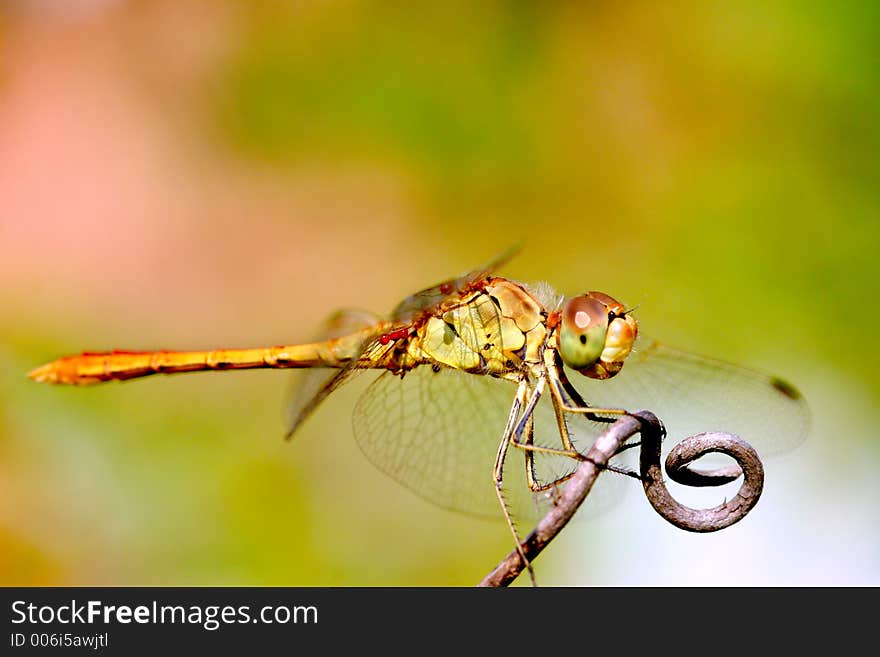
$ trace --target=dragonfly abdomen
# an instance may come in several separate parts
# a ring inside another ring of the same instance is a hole
[[[39,382],[62,384],[87,385],[116,380],[127,380],[151,375],[213,370],[273,368],[344,367],[357,353],[356,349],[362,343],[362,337],[355,335],[311,344],[244,349],[220,349],[205,351],[131,351],[89,352],[62,358],[35,369],[28,374],[30,378]]]

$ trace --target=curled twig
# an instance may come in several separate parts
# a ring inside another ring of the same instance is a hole
[[[712,509],[700,510],[688,508],[674,500],[665,485],[660,466],[660,446],[666,431],[657,417],[648,411],[641,411],[621,418],[598,437],[563,490],[557,502],[539,522],[522,544],[523,553],[531,562],[566,525],[589,493],[597,478],[609,461],[628,439],[637,433],[641,434],[640,474],[647,497],[657,512],[675,526],[694,532],[710,532],[724,528],[743,518],[757,502],[763,486],[763,468],[755,450],[743,440],[731,434],[721,433],[704,433],[686,438],[674,448],[667,458],[666,467],[670,478],[682,484],[694,486],[718,486],[734,480],[744,473],[744,481],[735,498]],[[522,572],[524,566],[518,550],[513,549],[478,585],[489,587],[507,586]],[[689,468],[692,462],[710,452],[724,453],[735,459],[738,464],[711,471],[705,471]]]
[[[717,486],[733,481],[742,474],[745,478],[735,496],[729,501],[710,509],[693,509],[680,504],[671,495],[665,485],[659,465],[660,453],[660,440],[648,432],[643,432],[640,462],[640,473],[647,498],[658,513],[668,521],[679,528],[695,532],[713,532],[729,526],[742,519],[756,504],[763,490],[764,473],[762,464],[755,450],[741,438],[732,434],[717,432],[702,433],[684,439],[673,448],[666,460],[666,471],[670,478],[682,484],[692,486]],[[690,468],[692,462],[711,452],[725,453],[736,460],[737,464],[711,471],[703,471]]]

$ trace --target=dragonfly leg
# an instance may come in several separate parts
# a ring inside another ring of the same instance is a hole
[[[534,416],[530,415],[528,420],[526,436],[524,441],[519,433],[514,433],[513,439],[514,445],[524,451],[527,483],[533,493],[543,492],[556,488],[573,476],[574,472],[559,477],[550,482],[543,484],[539,482],[535,467],[535,453],[551,453],[555,455],[563,456],[577,460],[584,460],[574,448],[561,450],[534,445]]]
[[[540,446],[533,443],[534,435],[534,411],[545,387],[545,381],[542,377],[538,382],[520,419],[512,433],[512,444],[525,452],[526,475],[529,487],[532,492],[543,492],[564,481],[569,477],[560,478],[546,484],[539,483],[535,472],[534,453],[540,453],[561,456],[581,461],[586,459],[568,442],[569,448],[565,448],[566,442],[563,438],[563,449]]]
[[[604,469],[620,474],[634,478],[640,481],[644,481],[641,475],[637,472],[625,468],[621,468],[611,465],[606,465]],[[638,447],[641,447],[642,442],[640,440],[633,443],[629,443],[622,445],[614,452],[614,456],[617,456],[630,449]]]
[[[526,449],[523,454],[525,458],[524,462],[526,470],[526,476],[529,488],[533,491],[538,480],[535,468],[534,452]],[[521,434],[514,434],[513,442],[523,442],[528,445],[534,445],[534,413],[528,416],[526,427],[526,439],[522,441]]]
[[[543,378],[536,386],[531,399],[525,409],[522,417],[513,432],[512,441],[514,446],[524,450],[525,454],[527,480],[530,490],[534,493],[553,491],[558,494],[560,486],[574,476],[574,471],[546,483],[539,482],[535,472],[534,457],[536,452],[568,457],[578,461],[590,460],[587,456],[577,451],[571,439],[564,415],[566,405],[560,395],[555,394],[554,382],[550,379],[551,394],[561,442],[566,449],[556,449],[533,445],[534,411],[545,386]],[[602,465],[601,469],[632,477],[641,480],[640,474],[611,465]]]
[[[530,483],[530,491],[537,493],[544,492],[558,488],[562,484],[569,480],[576,473],[572,472],[567,474],[564,474],[550,482],[541,484],[536,482],[533,487]]]
[[[641,446],[641,441],[637,441],[632,443],[627,443],[621,446],[615,451],[614,455],[618,455],[632,448],[639,447]]]
[[[563,456],[582,461],[585,457],[574,449],[563,449],[540,446],[530,443],[529,439],[523,440],[522,437],[533,421],[533,414],[539,400],[543,393],[545,382],[542,377],[538,382],[521,417],[512,434],[512,444],[516,447],[522,449],[528,453],[535,452]]]
[[[615,423],[616,418],[603,417],[599,414],[618,415],[630,415],[625,409],[603,409],[590,406],[571,383],[566,375],[558,353],[557,353],[554,360],[546,360],[551,387],[551,391],[560,403],[563,411],[575,414],[582,414],[592,421],[604,423]]]
[[[527,477],[530,490],[535,493],[548,491],[552,489],[558,491],[558,487],[573,476],[574,472],[559,477],[550,482],[543,484],[539,483],[535,472],[534,457],[534,450],[525,450],[525,456],[527,467]],[[562,408],[560,404],[556,403],[556,396],[551,394],[555,417],[563,449],[573,458],[580,459],[580,456],[571,456],[578,453],[571,439]],[[528,443],[533,443],[533,421],[529,426]]]
[[[553,403],[557,421],[558,428],[564,444],[572,445],[572,449],[577,453],[579,460],[587,460],[586,456],[579,453],[573,446],[564,417],[565,412],[586,414],[589,419],[599,421],[614,421],[609,418],[592,417],[588,411],[614,412],[623,415],[630,415],[627,411],[620,409],[596,409],[588,406],[572,386],[570,393],[575,397],[567,397],[563,382],[556,378],[561,372],[554,368],[548,378]],[[635,478],[641,481],[641,477],[637,472],[607,464],[600,467],[606,470]],[[640,442],[622,445],[615,453],[615,456],[633,447],[639,446]],[[562,482],[567,478],[551,483],[547,488]]]
[[[524,401],[529,383],[524,379],[520,382],[517,394],[510,412],[507,424],[498,451],[493,472],[493,479],[496,493],[506,521],[515,541],[516,548],[529,574],[532,586],[537,586],[532,565],[522,547],[522,543],[504,497],[503,488],[503,466],[510,445],[512,433]]]

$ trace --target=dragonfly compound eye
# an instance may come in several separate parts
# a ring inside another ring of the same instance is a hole
[[[588,295],[583,295],[569,299],[562,310],[561,323],[557,336],[559,353],[566,364],[574,369],[581,370],[594,364],[599,358],[604,350],[609,318],[609,310],[603,302]]]
[[[614,364],[622,364],[631,351],[638,332],[638,326],[633,316],[627,316],[616,317],[611,321],[606,335],[605,346],[600,358],[603,363]]]

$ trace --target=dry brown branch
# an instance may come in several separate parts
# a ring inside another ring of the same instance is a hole
[[[522,543],[523,553],[532,562],[568,522],[588,495],[597,478],[609,461],[628,439],[637,433],[641,434],[640,476],[648,499],[657,512],[676,527],[695,532],[711,532],[724,528],[743,518],[757,502],[763,486],[763,468],[755,450],[739,437],[724,433],[704,433],[686,438],[674,448],[667,458],[666,467],[669,477],[681,484],[695,486],[718,486],[734,480],[744,473],[744,481],[734,498],[712,509],[698,510],[681,505],[671,496],[664,482],[660,465],[660,452],[665,430],[659,419],[648,411],[641,411],[618,420],[597,438],[573,477],[568,481],[557,502]],[[514,549],[477,585],[489,587],[507,586],[523,571],[524,565],[518,551]],[[724,453],[735,459],[737,464],[711,471],[705,471],[689,468],[693,461],[710,452]]]

